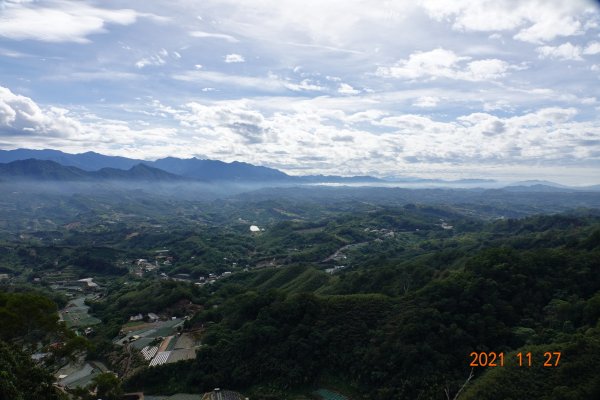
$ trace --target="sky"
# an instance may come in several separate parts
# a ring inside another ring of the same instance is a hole
[[[600,184],[600,4],[588,0],[207,0],[130,1],[0,0],[0,149],[51,148],[73,153],[89,151],[151,160],[169,156],[235,160],[276,168],[293,175],[307,174],[370,175],[381,177],[490,178],[504,180],[544,179],[576,185]]]

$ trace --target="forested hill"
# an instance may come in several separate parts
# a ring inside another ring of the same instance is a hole
[[[504,353],[504,367],[477,367],[458,399],[600,399],[600,379],[595,371],[600,359],[600,221],[595,217],[554,216],[492,222],[467,234],[435,240],[426,239],[420,245],[426,251],[418,257],[403,258],[400,252],[374,255],[359,268],[336,276],[326,277],[302,289],[297,280],[306,280],[306,274],[318,276],[323,273],[302,265],[279,271],[268,271],[242,274],[213,286],[204,312],[190,323],[205,326],[204,346],[195,362],[149,369],[132,378],[128,383],[131,387],[170,392],[192,388],[208,389],[221,386],[250,390],[260,399],[285,398],[290,389],[341,383],[357,398],[382,400],[395,399],[446,399],[446,391],[452,399],[471,373],[472,352]],[[544,367],[544,353],[562,352],[559,365]],[[532,355],[532,367],[517,365],[518,352]]]
[[[60,182],[75,181],[82,181],[86,182],[102,180],[125,180],[174,182],[183,181],[185,178],[142,164],[135,165],[126,170],[111,168],[103,168],[97,171],[86,171],[76,167],[68,166],[64,166],[53,161],[49,161],[33,159],[14,161],[6,164],[0,164],[0,180],[9,182],[46,181],[56,181]]]

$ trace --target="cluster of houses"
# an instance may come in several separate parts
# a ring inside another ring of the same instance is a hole
[[[364,228],[364,232],[375,234],[380,236],[378,237],[387,238],[392,238],[395,236],[395,232],[392,230],[384,228],[380,229],[368,228]]]
[[[174,275],[170,277],[165,274],[166,273],[161,273],[161,278],[164,279],[168,279],[176,281],[185,282],[189,282],[193,281],[193,279],[190,274],[184,273],[179,273]]]
[[[130,273],[136,277],[141,278],[149,274],[153,274],[164,280],[169,280],[183,282],[193,283],[197,286],[203,286],[207,284],[212,284],[218,280],[232,275],[232,271],[226,271],[219,274],[215,273],[211,273],[206,276],[202,276],[196,279],[189,273],[179,273],[171,275],[160,271],[160,267],[172,265],[173,258],[168,254],[169,250],[156,250],[157,255],[151,260],[142,258],[136,259],[130,262],[126,261],[121,262],[122,265],[130,264]],[[231,263],[232,268],[237,268],[237,263],[235,262]],[[247,271],[248,267],[243,270]],[[228,260],[226,257],[224,261]],[[196,257],[190,257],[193,259]]]
[[[185,273],[180,273],[169,276],[167,274],[163,273],[160,274],[161,279],[192,283],[193,281],[196,286],[203,286],[207,284],[212,284],[218,280],[232,275],[232,271],[226,271],[220,274],[210,273],[207,277],[201,276],[194,282],[195,279],[189,274]]]
[[[95,281],[94,283],[94,278],[90,277],[77,280],[72,280],[54,281],[50,286],[52,289],[66,291],[68,296],[70,293],[74,293],[70,296],[86,293],[91,293],[98,292],[102,289]]]
[[[173,261],[173,257],[168,254],[169,250],[167,249],[163,249],[165,250],[157,250],[156,253],[155,259],[157,263],[161,263],[163,265],[171,265],[172,261]]]
[[[196,279],[190,274],[186,273],[178,273],[170,276],[163,272],[159,272],[160,264],[156,261],[152,262],[146,259],[138,259],[132,262],[133,266],[130,272],[135,276],[140,278],[148,274],[155,273],[160,279],[192,283],[198,286],[202,286],[206,284],[211,284],[218,280],[226,277],[232,275],[232,271],[226,271],[220,274],[211,273],[207,276],[203,276]],[[167,258],[164,263],[171,263]],[[169,257],[160,254],[158,257]],[[234,268],[237,263],[233,263]]]
[[[154,313],[149,313],[148,312],[147,317],[148,322],[156,322],[160,319],[158,315]],[[132,322],[140,321],[144,320],[144,316],[140,313],[139,314],[131,316],[130,316],[129,320]]]
[[[146,259],[138,259],[133,262],[134,265],[131,271],[133,275],[138,276],[136,277],[141,277],[148,273],[152,273],[159,269],[159,265],[157,261],[151,262]]]
[[[160,266],[168,266],[172,265],[173,257],[168,254],[169,250],[157,250],[153,261],[146,259],[142,258],[134,260],[131,264],[134,266],[131,269],[131,273],[137,277],[141,277],[149,273],[156,273]]]
[[[226,271],[219,275],[212,273],[210,273],[208,277],[199,277],[197,282],[193,283],[197,286],[203,286],[207,284],[212,284],[219,279],[221,279],[229,276],[232,275],[232,271]]]

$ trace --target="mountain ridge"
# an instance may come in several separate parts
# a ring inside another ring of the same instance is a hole
[[[36,150],[30,149],[16,149],[14,150],[0,150],[0,163],[8,163],[32,159],[43,161],[52,161],[66,167],[74,167],[87,172],[97,172],[107,168],[126,170],[140,164],[191,180],[210,182],[222,181],[239,182],[265,182],[298,183],[333,182],[337,183],[350,182],[372,182],[381,181],[380,179],[368,176],[354,177],[347,177],[332,175],[291,176],[279,170],[238,161],[228,162],[217,160],[206,160],[195,158],[184,159],[173,157],[167,157],[151,161],[115,156],[109,156],[90,151],[83,153],[73,154],[51,149]]]
[[[33,159],[11,161],[10,163],[0,163],[0,180],[5,181],[31,180],[34,181],[87,181],[110,180],[119,180],[128,181],[132,180],[141,181],[168,181],[173,182],[186,180],[185,178],[169,173],[165,171],[142,164],[136,165],[126,170],[111,168],[104,168],[97,171],[86,171],[76,167],[62,165],[54,161]]]
[[[249,183],[286,184],[372,184],[463,185],[482,185],[497,184],[509,191],[546,191],[551,192],[575,190],[580,191],[600,191],[600,185],[593,185],[582,187],[567,186],[544,180],[519,181],[503,185],[492,179],[473,178],[453,180],[436,179],[405,176],[388,176],[381,178],[366,175],[356,176],[321,175],[290,175],[277,169],[238,161],[228,162],[207,159],[167,157],[152,161],[116,156],[109,156],[91,151],[73,154],[51,149],[36,150],[19,148],[14,150],[0,150],[0,180],[14,181],[18,179],[49,180],[93,180],[97,179],[112,180],[179,181]],[[55,162],[55,164],[39,163],[35,165],[32,160]],[[16,161],[29,161],[23,164],[11,164]]]

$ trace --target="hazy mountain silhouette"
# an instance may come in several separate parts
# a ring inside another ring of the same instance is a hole
[[[228,163],[216,160],[202,160],[194,158],[188,159],[181,159],[172,157],[168,157],[151,162],[145,162],[145,164],[185,177],[203,181],[258,181],[262,182],[275,181],[289,181],[295,179],[278,170],[274,169],[241,162],[234,162]]]
[[[0,179],[4,181],[17,181],[21,180],[44,181],[82,181],[105,180],[130,180],[153,181],[180,181],[185,179],[185,178],[142,164],[136,165],[127,170],[111,168],[103,168],[97,171],[88,171],[72,166],[64,166],[54,161],[31,159],[19,160],[4,164],[0,164]]]
[[[88,152],[77,154],[71,154],[56,150],[48,149],[40,150],[20,149],[14,150],[0,150],[0,163],[7,163],[19,160],[35,159],[53,161],[64,166],[72,166],[87,171],[96,171],[103,168],[128,169],[145,161],[123,157],[113,156],[108,156],[93,152]]]
[[[124,175],[119,170],[127,170],[140,164],[186,178],[201,181],[270,182],[305,183],[328,182],[374,182],[382,180],[370,176],[350,177],[344,177],[331,175],[291,176],[276,169],[236,161],[229,163],[216,160],[204,160],[195,158],[185,159],[169,157],[153,161],[149,161],[113,156],[108,156],[93,152],[74,154],[65,153],[61,151],[48,149],[43,150],[17,149],[15,150],[0,150],[0,163],[8,163],[20,160],[27,160],[32,159],[52,161],[66,167],[74,167],[85,172],[99,172],[99,176],[109,175],[117,177]],[[45,176],[63,180],[68,179],[81,179],[81,173],[67,170],[56,171],[51,173],[52,168],[45,164],[47,171],[38,170],[36,174],[31,174],[41,180]],[[143,173],[139,172],[145,178],[149,178],[147,171]],[[136,173],[129,173],[125,179],[129,179]],[[14,170],[15,174],[21,174],[25,172]],[[108,167],[111,171],[100,172]],[[160,179],[168,179],[164,176]]]

